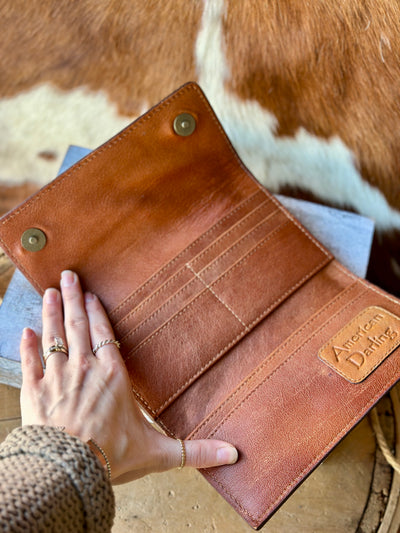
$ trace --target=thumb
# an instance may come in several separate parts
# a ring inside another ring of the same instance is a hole
[[[238,453],[235,447],[227,442],[216,440],[202,439],[204,440],[189,440],[183,441],[186,455],[185,465],[197,468],[207,468],[235,463],[238,459]],[[176,440],[176,446],[179,447],[179,462],[182,458],[182,450],[180,442]]]

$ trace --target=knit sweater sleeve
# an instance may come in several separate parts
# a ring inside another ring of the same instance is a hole
[[[115,510],[113,491],[106,472],[97,458],[87,445],[78,439],[53,427],[45,426],[23,426],[12,431],[0,446],[0,532],[20,533],[30,531],[46,533],[56,531],[62,533],[78,532],[105,533],[111,531]]]

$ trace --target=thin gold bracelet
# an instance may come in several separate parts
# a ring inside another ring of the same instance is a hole
[[[89,447],[98,458],[102,464],[103,467],[107,469],[108,475],[109,480],[111,480],[111,468],[110,463],[107,456],[105,452],[97,443],[94,439],[90,438],[87,442],[87,444]]]

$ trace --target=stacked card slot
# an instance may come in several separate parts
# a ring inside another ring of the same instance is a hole
[[[196,255],[200,253],[222,235],[227,232],[239,222],[246,218],[249,213],[266,203],[270,202],[270,197],[262,190],[260,190],[243,201],[226,215],[206,231],[174,258],[153,275],[142,285],[128,295],[113,309],[108,313],[113,324],[117,324],[131,314],[148,305],[147,299],[152,299],[159,294],[162,298],[162,291],[174,291],[174,282],[179,288],[180,282],[179,273],[185,264]]]
[[[379,399],[387,388],[395,384],[399,365],[398,358],[386,359],[375,371],[375,379],[355,384],[348,381],[320,361],[317,354],[320,346],[334,335],[342,326],[350,321],[371,302],[371,292],[368,284],[353,278],[351,283],[316,313],[271,353],[236,387],[225,398],[219,405],[205,416],[186,438],[215,438],[232,442],[241,452],[241,460],[231,469],[210,469],[203,472],[211,484],[218,485],[219,489],[235,501],[235,505],[245,510],[256,520],[261,519],[278,507],[292,490],[295,482],[302,479],[318,465],[335,445],[342,439]],[[400,314],[400,306],[390,296],[376,292],[375,304],[395,313]],[[266,477],[275,481],[265,493],[256,490],[258,481],[252,474],[261,463]],[[231,475],[241,480],[240,490],[235,493],[235,484],[230,484]],[[170,433],[181,437],[178,420]],[[169,417],[162,415],[161,420],[166,426],[169,422]],[[247,494],[260,494],[258,499],[246,498]],[[245,453],[257,445],[257,454]],[[341,407],[333,410],[332,405]]]
[[[121,340],[125,345],[137,345],[191,301],[204,291],[207,285],[212,284],[234,264],[263,240],[268,232],[273,230],[285,221],[281,212],[275,209],[273,204],[266,202],[255,210],[215,241],[202,252],[189,261],[171,278],[164,283],[161,287],[134,310],[129,313],[114,326]]]
[[[266,372],[270,372],[286,358],[302,341],[302,334],[305,339],[310,331],[324,321],[324,313],[329,315],[333,306],[354,298],[359,294],[359,288],[352,277],[345,275],[335,262],[331,262],[294,292],[252,330],[252,334],[245,337],[233,347],[228,353],[205,372],[170,404],[160,415],[160,422],[176,434],[185,437],[206,420],[211,413],[229,410],[230,402],[234,402],[239,392],[234,393],[229,401],[226,396],[232,391],[240,391],[244,387],[250,387],[252,379],[256,379],[261,369]],[[204,390],[209,391],[206,402],[197,403],[197,398],[204,397]],[[219,384],[213,388],[211,384]],[[197,406],[193,410],[190,406]]]
[[[115,324],[116,333],[122,341],[124,358],[138,398],[155,417],[165,409],[192,383],[280,304],[333,258],[268,198],[266,202],[262,202],[196,254],[183,253],[184,263],[151,294],[133,310]],[[156,387],[146,378],[165,368],[174,369],[174,376],[160,372]],[[277,272],[276,280],[273,284],[264,282],[275,268]],[[283,268],[286,272],[284,276],[280,275]],[[150,405],[145,398],[152,398]],[[179,261],[173,260],[175,266]]]

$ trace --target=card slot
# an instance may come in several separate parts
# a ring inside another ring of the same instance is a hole
[[[267,196],[266,200],[248,213],[240,220],[203,250],[189,261],[191,265],[206,265],[223,253],[239,240],[248,233],[261,222],[269,217],[273,214],[279,212],[274,203],[270,202]],[[157,311],[161,302],[164,302],[171,298],[193,278],[193,273],[184,264],[181,268],[145,299],[132,309],[113,326],[124,335],[127,333],[127,323],[135,322],[137,326],[144,320],[148,319],[151,314]]]
[[[287,219],[219,278],[210,285],[204,283],[204,290],[187,305],[179,311],[150,335],[138,344],[132,343],[128,335],[126,339],[125,360],[131,373],[135,378],[134,389],[139,397],[153,397],[152,414],[158,415],[194,381],[221,357],[285,299],[330,261],[332,257],[323,250],[314,246],[305,233]],[[259,268],[260,262],[265,266],[266,275],[276,262],[283,259],[288,265],[289,257],[293,260],[293,249],[296,245],[301,252],[305,250],[304,259],[295,263],[296,268],[286,267],[288,271],[283,283],[277,283],[265,290],[260,292],[258,284],[251,283],[251,275],[260,276]],[[169,376],[161,377],[157,393],[149,396],[145,376],[152,375],[154,365],[163,365],[163,357],[175,360],[173,381]],[[238,309],[224,297],[234,294],[236,288],[241,290],[237,297],[241,304]],[[236,285],[236,278],[242,279],[246,273],[249,280],[240,287]],[[224,317],[230,317],[226,322],[220,317],[222,308]],[[273,250],[271,254],[265,252],[269,249]]]
[[[128,339],[136,344],[161,325],[177,312],[181,310],[195,295],[203,289],[207,279],[214,281],[229,270],[230,266],[246,256],[256,245],[267,237],[272,231],[286,220],[280,211],[274,211],[265,218],[217,257],[198,274],[193,267],[193,262],[187,263],[184,268],[180,271],[179,276],[169,283],[169,288],[179,287],[174,293],[160,305],[161,294],[156,300],[152,299],[153,312],[146,316],[144,312],[146,306],[138,312],[134,310],[118,323],[114,327],[121,340],[125,343]],[[180,288],[182,280],[187,282]],[[219,247],[214,247],[214,251],[219,250]],[[200,264],[205,263],[200,258]],[[199,263],[195,257],[195,263]],[[208,258],[212,257],[207,253]]]
[[[151,341],[145,342],[129,356],[124,358],[129,375],[133,377],[133,392],[154,417],[157,413],[158,406],[164,404],[173,393],[176,385],[180,386],[194,370],[204,371],[211,363],[209,359],[217,358],[224,353],[228,346],[232,346],[241,338],[244,327],[225,306],[221,305],[208,290],[204,289],[196,298],[168,322],[169,326],[173,325],[176,327],[162,327],[152,334]],[[156,387],[146,379],[150,375],[159,375]],[[202,322],[200,328],[198,322],[199,308],[203,311]],[[152,405],[148,403],[144,398],[152,398]],[[201,336],[201,349],[200,351],[198,341]],[[169,369],[173,374],[167,373],[165,369]],[[206,336],[203,331],[208,331]]]
[[[224,408],[223,417],[216,417],[212,425],[204,425],[191,433],[190,438],[219,438],[233,443],[242,453],[242,458],[236,468],[235,476],[239,476],[241,482],[240,493],[231,487],[228,492],[230,471],[207,470],[203,472],[206,477],[217,483],[222,492],[231,496],[241,508],[254,515],[254,520],[258,523],[275,509],[293,489],[327,454],[343,437],[369,410],[386,391],[397,382],[400,363],[397,357],[386,359],[375,371],[375,379],[368,379],[356,385],[346,380],[323,365],[316,355],[324,338],[330,338],[339,325],[345,324],[371,303],[371,288],[361,281],[356,281],[360,292],[357,297],[341,306],[297,348],[291,353],[271,372],[266,372],[258,382],[244,388],[244,393],[231,409]],[[258,502],[246,498],[245,494],[254,494],[254,473],[261,463],[265,478],[279,480],[267,494],[261,496]],[[385,295],[376,293],[376,304],[399,314],[400,307]],[[256,455],[246,453],[255,446],[260,451]],[[256,440],[253,433],[255,427],[258,432]],[[262,446],[263,442],[268,442],[268,446]]]
[[[219,300],[225,305],[227,305],[213,290],[213,283],[217,282],[219,278],[228,276],[231,269],[238,267],[238,263],[244,260],[258,246],[273,236],[274,232],[282,226],[289,223],[280,212],[274,212],[270,217],[262,222],[249,232],[224,253],[216,259],[199,273],[194,270],[189,262],[185,268],[192,277],[184,287],[175,293],[172,297],[157,308],[155,312],[138,324],[134,316],[130,316],[128,321],[124,323],[125,329],[120,325],[115,329],[123,345],[133,345],[137,346],[151,336],[153,332],[164,326],[177,312],[184,312],[186,306],[206,287]],[[265,226],[270,225],[272,216],[275,224],[270,233],[265,234]],[[207,283],[206,279],[211,279],[211,283]],[[281,217],[273,217],[278,213]]]
[[[335,372],[318,358],[318,352],[323,345],[363,310],[371,305],[371,288],[361,280],[357,280],[326,305],[273,352],[226,397],[224,401],[207,416],[190,434],[187,438],[212,438],[234,414],[237,410],[246,408],[245,404],[258,389],[268,382],[271,389],[270,396],[280,400],[268,402],[268,417],[274,418],[278,413],[285,403],[284,396],[288,391],[283,389],[281,384],[286,382],[282,377],[282,373],[290,373],[291,377],[295,375],[299,377],[315,374],[322,381],[333,384],[335,389],[339,383],[350,390],[361,389],[366,386],[366,382],[361,382],[356,385]],[[384,293],[376,293],[376,299],[374,305],[382,307],[400,316],[400,306]],[[288,365],[296,365],[296,370],[290,371],[286,370]],[[380,373],[384,376],[385,372],[381,363]],[[330,394],[326,393],[326,402],[331,400]],[[300,343],[298,337],[305,338]],[[294,380],[291,386],[295,387]],[[379,368],[375,367],[374,372]]]
[[[166,301],[153,312],[138,324],[137,318],[135,314],[130,314],[125,321],[114,327],[118,337],[123,345],[138,345],[181,310],[185,308],[188,304],[204,290],[204,285],[199,279],[195,277],[191,271],[185,268],[185,270],[190,278],[188,282]]]
[[[205,268],[216,259],[220,257],[226,252],[239,243],[242,239],[247,237],[254,230],[258,228],[273,216],[282,213],[277,209],[275,204],[267,200],[255,209],[229,230],[218,239],[211,244],[202,252],[188,262],[194,270],[199,271]]]
[[[344,386],[331,391],[333,396],[326,395],[324,404],[312,402],[305,406],[300,390],[297,398],[287,404],[285,411],[280,413],[278,423],[271,416],[266,420],[266,411],[259,407],[265,402],[264,389],[259,389],[257,394],[252,397],[245,415],[234,417],[218,432],[212,437],[234,443],[241,452],[241,460],[231,472],[214,469],[203,470],[202,474],[230,501],[234,501],[234,506],[251,519],[254,527],[265,521],[270,514],[279,507],[296,487],[332,450],[376,403],[388,389],[396,383],[397,379],[392,376],[388,380],[382,379],[375,388],[350,391]],[[260,493],[257,489],[259,482],[258,476],[254,476],[254,472],[260,472],[265,480],[272,479],[276,481],[268,492]],[[313,391],[319,384],[318,378],[314,377],[301,384],[304,389],[304,395],[314,399]],[[230,474],[240,480],[240,491],[237,484],[231,484]],[[258,454],[245,453],[257,445]],[[253,439],[255,425],[258,429],[257,442]],[[253,494],[258,495],[255,502]],[[289,408],[293,408],[292,412],[288,413]],[[338,409],[333,409],[334,404]],[[251,498],[246,495],[251,494]]]
[[[109,313],[112,323],[116,323],[127,314],[128,310],[133,309],[178,271],[189,259],[200,252],[229,228],[267,199],[270,199],[269,194],[261,189],[244,200],[212,226],[203,233],[173,259],[166,264],[145,282],[128,295],[116,306]]]
[[[269,237],[253,248],[248,255],[238,260],[229,271],[218,277],[212,284],[213,289],[217,296],[228,306],[247,324],[252,323],[255,316],[261,316],[264,312],[266,303],[274,301],[283,301],[294,289],[298,283],[303,283],[314,273],[330,261],[333,257],[315,247],[313,243],[305,237],[300,228],[293,224],[290,220],[286,220],[271,233]],[[278,274],[271,283],[270,273],[276,271]],[[209,282],[209,274],[206,281]],[[200,274],[203,280],[204,275]]]
[[[166,281],[157,291],[153,293],[145,300],[135,308],[128,312],[114,327],[121,339],[131,331],[161,312],[163,307],[177,295],[182,291],[188,291],[194,279],[193,273],[187,269],[186,263],[177,273]]]
[[[224,252],[220,254],[210,263],[203,265],[203,261],[192,261],[187,264],[193,272],[200,277],[206,284],[210,284],[214,283],[235,264],[245,258],[259,243],[264,241],[268,236],[281,226],[290,222],[280,210],[275,210],[269,214],[254,227],[228,248]]]
[[[270,353],[266,355],[265,359],[258,365],[226,396],[224,400],[207,415],[190,433],[187,437],[193,439],[202,438],[210,433],[241,403],[245,397],[263,381],[272,375],[298,352],[304,348],[316,331],[320,332],[332,316],[332,308],[338,308],[337,315],[343,308],[343,301],[350,305],[355,303],[365,294],[365,288],[355,281],[327,303],[320,309]],[[259,335],[258,344],[263,344],[263,335]]]

